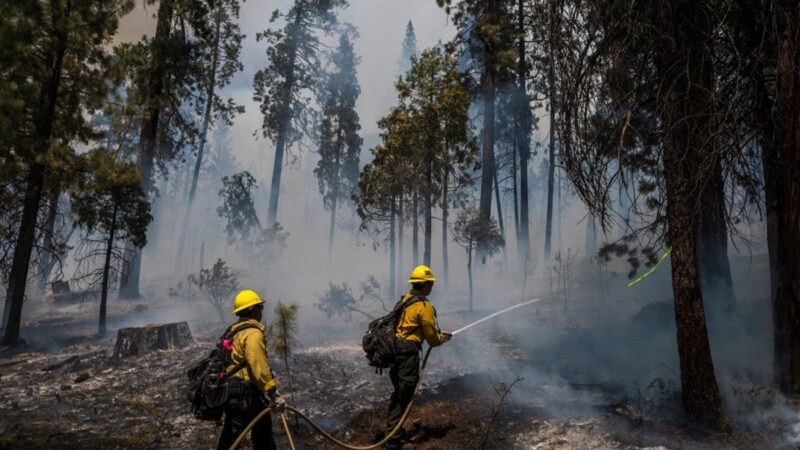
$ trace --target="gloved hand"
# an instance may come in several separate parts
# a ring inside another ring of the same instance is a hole
[[[276,388],[265,394],[269,402],[269,406],[273,407],[274,411],[278,413],[283,413],[285,409],[286,403],[285,399],[281,395]]]
[[[442,342],[448,342],[452,337],[453,336],[452,333],[448,332],[441,332],[442,340]]]

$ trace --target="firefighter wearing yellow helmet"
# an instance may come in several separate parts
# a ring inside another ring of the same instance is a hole
[[[234,299],[232,313],[239,317],[238,321],[228,328],[223,339],[223,347],[230,352],[228,373],[233,372],[229,381],[229,399],[225,406],[225,417],[223,429],[218,444],[218,449],[228,449],[243,430],[265,407],[270,406],[281,412],[285,406],[285,401],[277,390],[277,385],[269,365],[264,332],[265,328],[261,321],[265,303],[257,293],[251,290],[241,290]],[[267,414],[252,428],[251,437],[254,449],[275,450],[276,446],[273,436],[271,416]]]
[[[420,374],[420,352],[424,340],[432,347],[441,345],[452,337],[451,333],[439,331],[435,308],[427,298],[431,292],[436,279],[429,266],[419,265],[413,269],[408,280],[412,288],[400,301],[403,307],[396,330],[396,351],[395,364],[389,371],[394,390],[389,403],[386,433],[390,432],[401,418],[407,406],[412,399]],[[402,432],[385,444],[387,448],[401,448],[403,440]]]

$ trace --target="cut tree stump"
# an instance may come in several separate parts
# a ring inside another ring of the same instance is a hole
[[[187,347],[194,341],[187,322],[150,325],[143,327],[135,327],[123,328],[118,331],[117,339],[113,356],[115,358],[140,355],[157,350],[162,350]]]

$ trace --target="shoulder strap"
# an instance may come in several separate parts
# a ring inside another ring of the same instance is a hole
[[[244,324],[234,329],[233,330],[233,325],[229,327],[223,335],[221,340],[228,339],[233,339],[235,335],[244,330],[254,328],[258,328],[256,324],[250,323],[244,323]],[[238,372],[247,366],[246,360],[241,364],[233,364],[234,370],[229,372],[226,370],[227,376],[231,376]]]
[[[425,299],[415,295],[413,295],[403,302],[402,298],[397,307],[400,313],[396,318],[395,325],[395,330],[399,326],[403,319],[405,315],[406,309],[413,304],[420,302],[424,302]]]

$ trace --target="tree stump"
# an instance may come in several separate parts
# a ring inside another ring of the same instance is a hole
[[[132,327],[119,329],[113,356],[115,358],[140,355],[157,350],[162,350],[187,347],[194,341],[187,322],[150,325],[143,327]]]

